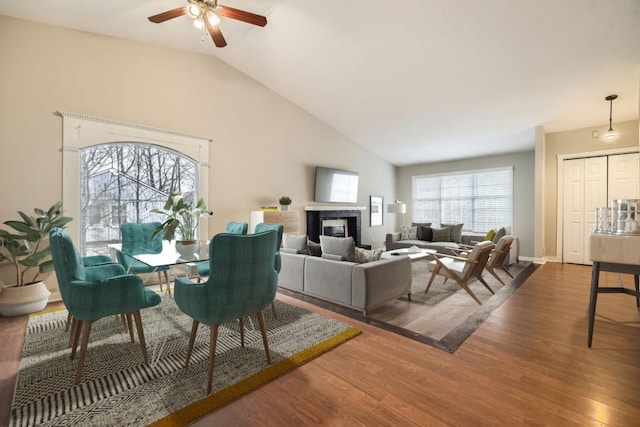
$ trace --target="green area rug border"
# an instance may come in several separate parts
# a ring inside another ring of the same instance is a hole
[[[362,333],[358,328],[350,327],[341,333],[327,339],[273,365],[269,366],[263,370],[239,382],[208,396],[185,407],[161,419],[149,424],[150,427],[181,426],[193,422],[207,414],[243,396],[282,375],[337,347]]]

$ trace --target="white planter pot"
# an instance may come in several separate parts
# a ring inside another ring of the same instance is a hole
[[[291,205],[280,205],[280,211],[289,211],[289,206]]]
[[[2,287],[0,294],[0,314],[6,317],[14,317],[34,313],[43,310],[46,306],[51,293],[46,287],[43,281],[19,287],[14,286],[8,287]]]
[[[176,250],[180,255],[180,257],[186,260],[193,260],[197,259],[196,255],[199,254],[201,246],[199,240],[176,240],[175,245]]]

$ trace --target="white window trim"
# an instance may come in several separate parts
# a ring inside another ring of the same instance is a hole
[[[57,112],[63,119],[62,172],[62,198],[65,215],[70,216],[75,219],[80,218],[80,187],[79,183],[80,175],[80,149],[99,144],[122,142],[136,142],[163,146],[187,156],[194,160],[198,165],[198,193],[209,207],[209,145],[212,141],[208,138],[189,135],[174,131],[160,129],[147,126],[64,111]],[[78,243],[81,222],[73,220],[68,226],[66,230],[72,239]],[[204,240],[208,239],[208,222],[204,221],[199,224],[200,239]]]

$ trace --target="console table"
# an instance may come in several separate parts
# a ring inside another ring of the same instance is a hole
[[[640,279],[640,234],[606,234],[591,233],[590,237],[592,268],[592,274],[588,320],[588,347],[591,348],[597,297],[598,293],[621,293],[631,295],[636,298],[636,306],[640,309],[640,291],[639,287]],[[599,286],[599,275],[601,271],[630,274],[634,275],[635,290],[626,288],[622,285],[615,287],[605,287]]]

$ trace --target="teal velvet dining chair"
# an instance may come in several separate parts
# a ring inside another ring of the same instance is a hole
[[[148,265],[128,255],[151,254],[161,253],[163,246],[163,235],[161,232],[152,239],[151,238],[156,228],[162,224],[159,222],[149,222],[147,223],[122,223],[121,228],[122,249],[117,252],[117,259],[124,267],[127,272],[133,274],[140,274],[157,273],[161,293],[163,290],[163,277],[160,273],[164,273],[164,282],[167,287],[167,292],[171,297],[171,291],[168,273],[170,266],[154,267]]]
[[[208,370],[207,395],[212,391],[213,375],[218,327],[224,323],[240,319],[240,344],[244,347],[244,335],[243,318],[253,314],[257,315],[268,364],[271,360],[266,333],[266,327],[262,310],[270,305],[275,299],[278,274],[273,266],[276,250],[277,232],[271,231],[258,234],[244,235],[221,233],[212,238],[209,248],[211,255],[209,261],[211,274],[205,282],[197,283],[184,276],[177,277],[175,287],[175,300],[179,308],[193,320],[186,358],[185,367],[188,367],[193,349],[198,327],[200,323],[210,326],[210,340]]]
[[[279,273],[281,269],[281,261],[280,248],[282,243],[283,229],[284,228],[282,224],[276,224],[258,223],[255,227],[254,233],[258,233],[267,231],[271,230],[277,233],[276,251],[275,262],[275,270]],[[271,307],[274,318],[277,318],[277,314],[275,306],[275,302],[271,303]]]
[[[122,265],[115,263],[86,266],[67,233],[58,227],[49,232],[50,240],[51,254],[62,299],[70,315],[73,316],[75,325],[72,329],[73,338],[71,358],[75,358],[78,341],[82,336],[75,383],[79,384],[84,366],[92,323],[101,318],[119,314],[134,318],[136,325],[144,362],[148,364],[148,356],[140,314],[140,310],[160,304],[160,296],[154,292],[144,288],[140,278],[126,273]]]
[[[234,222],[232,221],[227,223],[225,229],[224,233],[246,235],[248,230],[248,224],[243,222]],[[210,267],[209,262],[200,262],[196,264],[196,270],[198,278],[209,276],[210,272]]]

